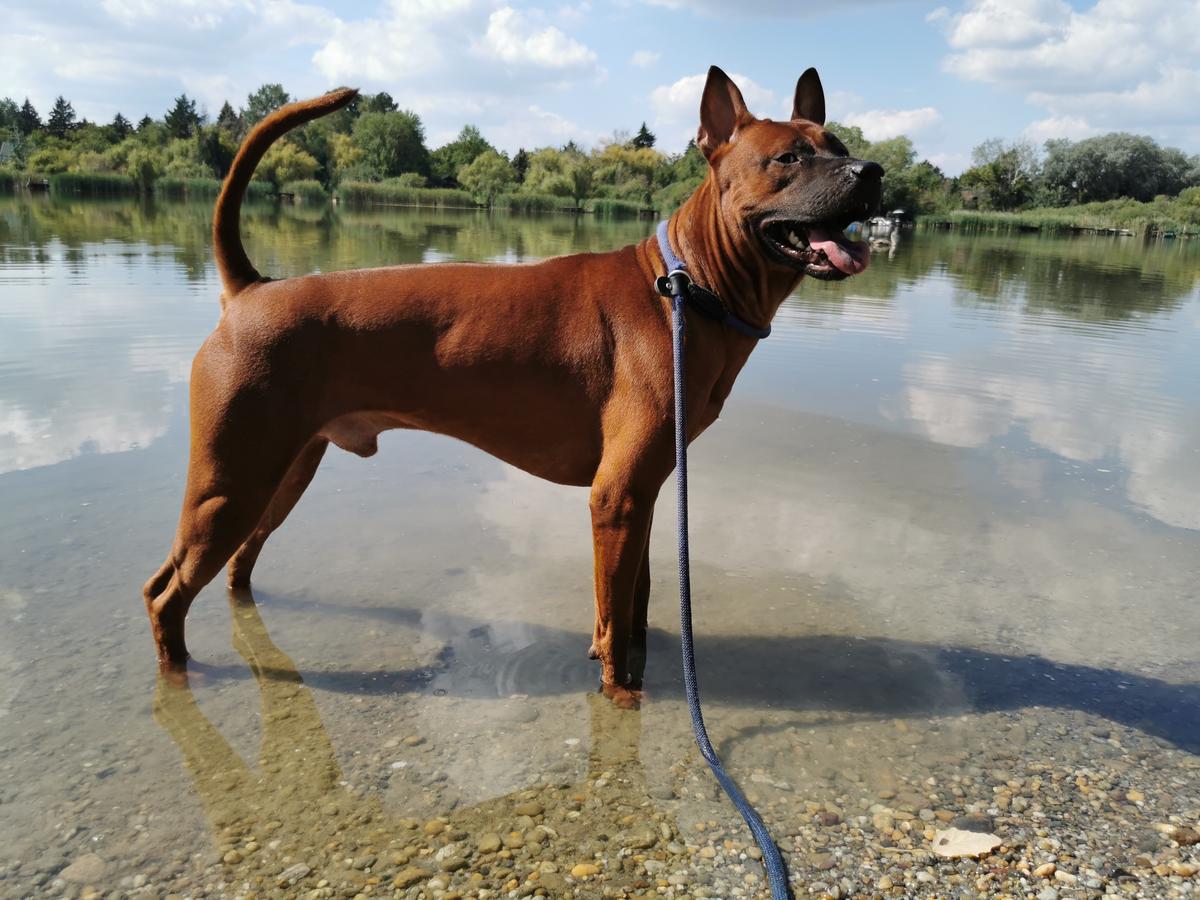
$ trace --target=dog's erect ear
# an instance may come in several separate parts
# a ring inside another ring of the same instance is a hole
[[[709,70],[701,102],[700,117],[700,126],[697,137],[697,144],[708,159],[714,151],[729,140],[738,126],[754,119],[747,109],[741,92],[731,79],[718,67],[712,66]]]
[[[819,76],[815,68],[810,67],[799,78],[795,90],[792,119],[805,119],[819,125],[823,125],[825,121],[825,97]]]

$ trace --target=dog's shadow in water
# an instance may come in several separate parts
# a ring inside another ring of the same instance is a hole
[[[911,717],[1014,710],[1035,706],[1079,710],[1159,737],[1181,749],[1200,754],[1200,683],[1178,684],[1108,668],[1058,663],[1037,655],[1004,655],[967,646],[950,646],[884,638],[825,635],[702,635],[697,636],[697,662],[703,699],[712,703],[796,711],[827,711],[877,717]],[[522,694],[534,696],[594,691],[599,670],[584,654],[591,635],[538,624],[472,620],[438,611],[390,607],[356,607],[257,592],[270,606],[373,619],[400,629],[430,630],[444,644],[430,665],[407,669],[362,671],[311,669],[303,673],[304,682],[314,689],[351,694],[438,693],[481,699]],[[681,699],[683,692],[677,635],[653,628],[649,634],[646,691],[649,698]],[[223,676],[244,677],[244,670],[230,668]]]

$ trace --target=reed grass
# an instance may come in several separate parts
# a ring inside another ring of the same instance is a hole
[[[313,179],[305,179],[285,183],[280,190],[280,194],[290,194],[295,201],[306,203],[323,203],[328,200],[329,196],[325,188],[317,181]]]
[[[438,188],[417,188],[385,180],[381,182],[346,181],[339,184],[335,193],[340,202],[357,205],[386,204],[425,207],[453,207],[474,208],[478,206],[468,192],[456,189]]]
[[[76,194],[87,196],[115,196],[128,195],[137,193],[137,186],[128,175],[105,173],[76,173],[68,172],[49,175],[50,191],[57,195]]]
[[[543,213],[550,212],[577,211],[572,198],[548,194],[516,192],[497,196],[494,201],[493,208],[519,213]]]
[[[1129,231],[1139,235],[1168,232],[1183,234],[1200,234],[1200,203],[1189,202],[1190,195],[1186,192],[1178,198],[1162,197],[1146,202],[1123,199],[1056,208],[1039,208],[1015,212],[960,210],[923,217],[922,223],[927,226],[974,230],[1065,232]]]
[[[588,201],[587,209],[598,217],[611,218],[637,218],[643,214],[643,204],[631,201],[608,198],[598,198]]]
[[[162,199],[181,200],[213,200],[219,195],[222,183],[220,179],[199,177],[163,177],[156,180],[153,187],[154,195]],[[254,180],[248,185],[245,198],[251,201],[259,201],[269,199],[274,193],[274,188],[268,181]]]

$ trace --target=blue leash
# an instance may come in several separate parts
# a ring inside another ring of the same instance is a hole
[[[708,736],[702,714],[694,655],[690,586],[690,561],[688,531],[687,448],[684,341],[685,319],[684,312],[691,283],[684,264],[672,251],[667,234],[667,225],[665,221],[658,226],[657,238],[668,272],[672,302],[677,503],[678,511],[678,545],[680,600],[680,625],[683,671],[687,699],[697,745],[717,780],[745,821],[762,853],[773,900],[790,900],[786,869],[780,852],[762,819],[724,768]]]

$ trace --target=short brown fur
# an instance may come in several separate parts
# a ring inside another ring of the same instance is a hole
[[[272,142],[292,127],[350,103],[356,92],[342,91],[283,107],[254,128],[236,158],[214,212],[215,255],[224,286],[222,316],[194,359],[191,383],[191,455],[181,517],[171,554],[143,590],[161,668],[185,672],[184,620],[193,598],[228,562],[230,584],[245,587],[264,541],[292,509],[313,476],[329,442],[364,457],[375,453],[377,434],[391,428],[418,428],[459,438],[535,475],[563,484],[589,486],[594,543],[595,619],[591,654],[601,660],[603,690],[621,706],[637,705],[644,666],[649,587],[648,540],[654,501],[674,465],[670,305],[653,287],[665,266],[653,237],[614,252],[580,254],[520,265],[436,264],[338,272],[273,281],[260,277],[244,252],[238,231],[238,209],[254,167]],[[747,322],[765,326],[803,273],[768,253],[755,224],[760,217],[835,199],[857,203],[857,184],[819,121],[772,122],[751,117],[733,83],[714,66],[706,86],[699,141],[711,164],[709,176],[669,222],[670,240],[697,282],[717,292]],[[754,340],[689,311],[686,353],[689,438],[694,439],[714,421],[755,344]],[[808,169],[771,162],[771,156],[804,141],[818,154]],[[797,89],[797,107],[812,102],[814,71]]]

